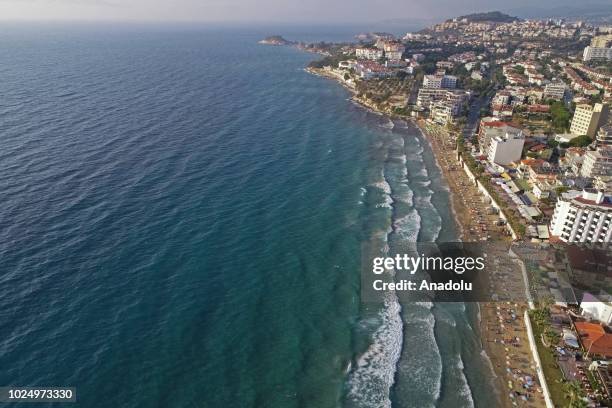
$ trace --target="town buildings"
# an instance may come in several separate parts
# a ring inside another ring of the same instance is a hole
[[[375,46],[358,52],[357,65],[345,67],[358,83],[359,79],[384,78],[400,71],[415,73],[415,77],[400,76],[400,81],[376,82],[361,86],[379,99],[385,99],[385,109],[394,109],[392,104],[397,98],[395,89],[400,89],[405,97],[400,114],[407,112],[414,117],[429,119],[428,127],[433,123],[443,126],[453,122],[457,126],[447,126],[445,131],[456,137],[463,122],[456,119],[466,113],[466,105],[472,93],[487,105],[477,104],[482,119],[477,134],[463,133],[466,152],[472,155],[485,179],[496,188],[500,186],[508,195],[501,194],[500,198],[516,208],[529,227],[534,228],[536,223],[555,225],[550,217],[562,218],[560,212],[566,206],[594,214],[593,219],[601,220],[598,214],[607,213],[612,177],[611,169],[612,125],[605,125],[610,118],[609,107],[612,103],[612,74],[598,64],[583,63],[585,39],[593,38],[586,53],[588,60],[598,59],[598,49],[609,48],[612,43],[608,37],[596,36],[603,31],[589,24],[550,21],[474,22],[456,20],[443,23],[421,33],[407,35],[404,43],[388,38],[372,40]],[[590,231],[560,229],[559,236],[578,241],[600,241],[606,237],[595,231],[599,224],[594,224]],[[421,76],[423,80],[415,101],[410,81]],[[605,190],[600,201],[597,195],[582,192],[583,188]],[[560,194],[566,188],[579,191],[570,197]],[[596,151],[590,143],[583,135],[595,139]],[[388,99],[382,91],[393,94]],[[529,206],[528,215],[523,212]],[[471,89],[461,90],[457,86]]]

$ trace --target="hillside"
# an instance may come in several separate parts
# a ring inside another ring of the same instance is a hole
[[[466,19],[471,22],[498,22],[507,23],[521,20],[519,18],[508,15],[499,11],[492,11],[490,12],[475,13],[459,17],[458,18],[459,20]]]

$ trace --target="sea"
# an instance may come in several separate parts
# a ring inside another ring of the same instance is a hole
[[[361,249],[366,245],[381,245],[381,251],[410,242],[455,241],[458,236],[447,187],[428,144],[414,124],[377,115],[351,102],[349,93],[336,82],[306,73],[303,68],[318,56],[289,47],[260,46],[256,41],[277,33],[291,40],[320,41],[349,40],[364,28],[348,27],[176,24],[126,24],[1,23],[0,56],[0,386],[75,387],[77,402],[58,406],[83,407],[492,407],[498,401],[489,360],[482,350],[476,304],[401,301],[390,294],[382,304],[369,304],[360,298]]]

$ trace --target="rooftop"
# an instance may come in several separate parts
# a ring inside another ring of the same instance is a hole
[[[575,326],[584,349],[589,353],[604,356],[612,356],[612,334],[606,332],[603,326],[597,324],[585,322],[575,322]]]

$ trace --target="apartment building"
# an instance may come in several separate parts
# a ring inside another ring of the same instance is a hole
[[[555,81],[557,82],[552,82],[546,85],[544,91],[543,95],[543,99],[548,99],[563,100],[564,96],[567,89],[567,85],[561,81]]]
[[[591,46],[597,48],[602,48],[609,47],[612,43],[612,34],[609,34],[605,35],[601,35],[593,37],[591,41]]]
[[[440,88],[449,89],[456,88],[457,81],[457,77],[450,75],[425,75],[423,81],[423,87],[431,89],[442,89]]]
[[[550,233],[565,242],[608,243],[612,240],[612,196],[605,195],[603,191],[589,190],[591,191],[570,191],[562,194],[557,203],[550,225]]]
[[[524,143],[524,137],[522,131],[513,132],[514,128],[510,128],[510,131],[506,131],[491,138],[488,149],[488,153],[487,157],[489,162],[500,165],[508,165],[513,162],[520,160]]]
[[[598,148],[612,148],[612,123],[608,123],[608,124],[601,126],[597,134],[596,143]]]
[[[384,53],[386,58],[390,60],[401,60],[402,57],[405,51],[405,47],[399,42],[386,42],[383,46]]]
[[[584,48],[583,57],[583,61],[587,62],[593,60],[612,60],[612,48],[604,47],[598,47],[588,46]]]
[[[486,117],[481,120],[478,135],[478,140],[481,153],[488,155],[491,140],[496,137],[503,137],[507,134],[516,135],[523,132],[520,129],[506,122],[501,121],[495,117]]]
[[[433,102],[430,107],[430,119],[436,123],[440,125],[445,125],[449,123],[453,122],[455,116],[453,113],[454,109],[453,104],[445,101],[439,101],[437,102]]]
[[[593,185],[597,190],[612,191],[612,176],[597,176],[594,178]]]
[[[583,104],[577,106],[571,123],[570,133],[577,135],[586,135],[593,138],[601,125],[607,122],[609,111],[609,106],[600,103],[596,103],[594,106]]]
[[[355,69],[356,72],[362,79],[367,80],[377,78],[384,78],[389,77],[395,75],[395,72],[391,69],[374,61],[361,61],[356,64]]]
[[[373,60],[378,60],[382,58],[384,54],[384,51],[380,49],[374,48],[363,47],[359,47],[355,49],[355,53],[357,58]]]
[[[594,151],[589,151],[585,153],[580,173],[584,177],[592,178],[598,176],[612,176],[612,149],[600,148]]]
[[[450,103],[453,107],[452,111],[454,115],[458,115],[461,111],[462,107],[466,103],[470,96],[469,92],[463,90],[447,89],[425,88],[420,88],[417,98],[417,106],[426,108],[430,108],[430,106],[433,102],[444,101]]]

